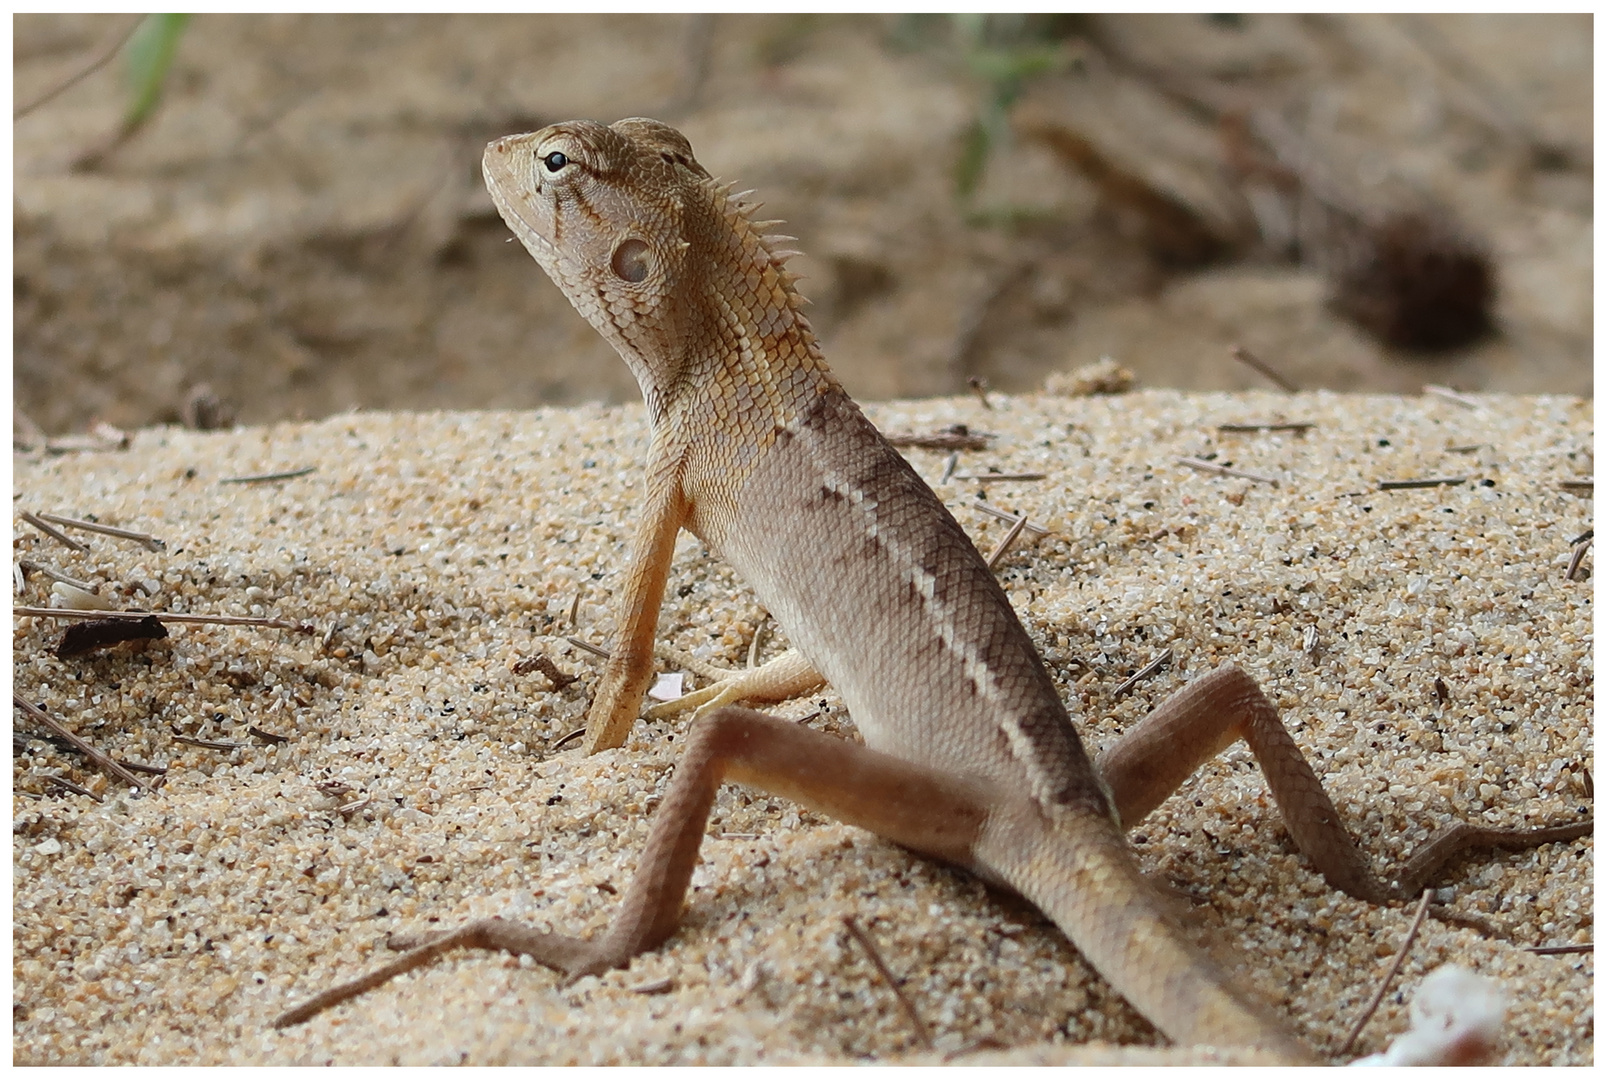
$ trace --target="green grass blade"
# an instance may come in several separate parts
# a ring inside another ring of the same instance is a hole
[[[191,16],[187,14],[153,14],[147,16],[125,47],[126,75],[130,90],[130,99],[124,122],[126,128],[136,127],[145,121],[160,99],[179,41]]]

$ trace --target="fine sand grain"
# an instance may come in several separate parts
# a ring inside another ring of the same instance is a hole
[[[15,688],[104,752],[168,770],[162,788],[136,794],[52,742],[21,712],[14,764],[14,1061],[34,1064],[715,1063],[910,1060],[921,1044],[842,919],[865,929],[945,1053],[1006,1046],[1021,1063],[1065,1060],[1073,1043],[1162,1043],[1034,910],[959,873],[758,792],[728,788],[718,798],[682,930],[627,969],[571,983],[503,954],[458,953],[284,1033],[267,1027],[276,1012],[383,960],[385,936],[498,913],[567,932],[597,932],[618,902],[685,729],[683,721],[639,725],[628,746],[587,760],[561,739],[578,727],[602,663],[564,638],[610,643],[648,434],[639,406],[516,413],[360,414],[216,434],[147,429],[123,452],[15,459],[15,509],[66,514],[154,533],[166,549],[87,532],[79,554],[16,520],[13,557],[30,565],[18,604],[48,605],[52,570],[91,585],[114,606],[289,618],[313,631],[173,624],[167,641],[58,660],[61,620],[15,618]],[[1045,480],[941,479],[946,454],[907,452],[985,551],[1008,526],[970,507],[977,496],[1051,530],[1010,550],[999,574],[1092,745],[1103,745],[1186,679],[1232,659],[1264,684],[1378,865],[1395,864],[1452,816],[1505,825],[1567,821],[1588,813],[1593,685],[1590,556],[1568,581],[1571,543],[1591,526],[1591,472],[1592,404],[1575,398],[1421,398],[1147,392],[1112,398],[973,398],[880,405],[868,411],[885,430],[924,431],[959,422],[1000,435],[991,450],[962,453],[955,475],[1045,473]],[[1293,850],[1250,755],[1232,747],[1132,833],[1144,865],[1193,909],[1191,924],[1316,1047],[1336,1049],[1398,946],[1412,912],[1357,902],[1329,888]],[[1427,971],[1452,960],[1501,982],[1510,998],[1505,1059],[1518,1065],[1591,1062],[1593,957],[1524,951],[1592,940],[1592,841],[1459,861],[1441,898],[1488,923],[1490,934],[1429,919],[1357,1050],[1374,1051],[1406,1026],[1406,1002]],[[672,569],[661,634],[684,651],[740,666],[763,612],[734,574],[684,535]],[[825,693],[775,711],[853,738],[851,718]],[[1180,466],[1182,455],[1277,479],[1277,486]],[[1219,423],[1309,421],[1306,432],[1220,432]],[[1173,661],[1119,698],[1114,689],[1167,648]],[[1380,481],[1465,477],[1456,485],[1380,491]],[[522,661],[539,657],[579,680],[563,689]],[[225,478],[307,469],[288,480],[227,484]],[[773,627],[761,656],[785,646]]]

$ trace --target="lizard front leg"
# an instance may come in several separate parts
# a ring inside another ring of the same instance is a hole
[[[936,857],[968,864],[972,849],[1000,796],[979,785],[751,710],[727,706],[696,722],[660,806],[634,876],[608,929],[593,940],[546,933],[499,918],[485,919],[435,937],[367,975],[324,992],[274,1019],[277,1029],[298,1024],[324,1010],[427,963],[454,947],[506,949],[572,975],[597,973],[626,964],[633,956],[662,944],[676,928],[716,792],[726,779],[760,788]]]
[[[1594,826],[1591,820],[1530,829],[1494,829],[1457,821],[1433,836],[1389,881],[1380,881],[1348,832],[1318,778],[1283,725],[1272,703],[1249,676],[1231,663],[1187,684],[1097,758],[1096,767],[1113,793],[1121,823],[1128,829],[1148,814],[1204,762],[1242,737],[1258,760],[1295,843],[1334,887],[1368,902],[1379,903],[1415,896],[1446,862],[1469,848],[1526,848],[1588,835]]]
[[[589,754],[623,745],[640,713],[643,698],[653,676],[654,647],[658,619],[677,536],[689,515],[689,507],[673,468],[655,468],[649,470],[648,495],[637,530],[619,607],[617,638],[587,716],[584,752]]]

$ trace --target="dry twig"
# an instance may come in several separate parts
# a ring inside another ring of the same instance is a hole
[[[1281,389],[1289,393],[1298,393],[1298,385],[1274,369],[1242,345],[1234,345],[1232,349],[1233,358],[1251,368],[1270,380]]]
[[[221,484],[248,484],[278,481],[296,478],[316,472],[317,466],[307,466],[296,469],[269,473],[222,478],[217,482]]]
[[[1173,652],[1169,647],[1122,683],[1116,687],[1111,696],[1113,700],[1122,696],[1131,691],[1137,684],[1154,674],[1164,665],[1173,659]]]
[[[998,509],[979,499],[971,502],[972,507],[1000,520],[1013,523],[1025,515],[1016,515]],[[1028,523],[1023,529],[1028,533],[1039,537],[1049,535],[1050,530],[1039,526]]]
[[[24,521],[70,549],[79,552],[86,552],[90,549],[80,542],[68,536],[45,521],[39,516],[30,511],[19,511],[20,518]]]
[[[133,761],[119,761],[122,766],[134,772],[161,777],[166,775],[168,771],[166,767],[155,766]]]
[[[155,616],[164,622],[264,627],[290,630],[304,634],[315,633],[313,625],[273,618],[199,614],[156,611],[88,610],[81,609],[16,606],[12,608],[13,615],[53,618],[84,619],[113,619],[142,620]]]
[[[1195,470],[1227,476],[1241,478],[1274,486],[1280,486],[1277,478],[1217,464],[1200,458],[1185,456],[1176,457],[1178,463]]]
[[[1040,481],[1046,479],[1047,474],[1035,472],[1015,473],[987,472],[980,473],[954,474],[953,479],[964,481]]]
[[[1589,953],[1593,953],[1593,942],[1589,943],[1549,946],[1538,946],[1526,947],[1525,951],[1538,955],[1565,955]]]
[[[59,737],[65,740],[82,753],[99,768],[137,789],[143,789],[147,784],[117,761],[96,748],[27,700],[14,693],[13,698],[14,706],[22,709],[30,718],[44,725]]]
[[[1428,478],[1392,481],[1379,481],[1379,491],[1431,488],[1441,486],[1457,486],[1467,482],[1468,477],[1445,477],[1443,478]]]
[[[48,513],[39,513],[37,517],[57,525],[137,541],[151,551],[162,551],[167,546],[164,542],[147,533],[115,527],[92,521]]]
[[[87,592],[94,592],[96,588],[93,584],[73,578],[51,567],[25,559],[20,559],[17,565],[23,570],[30,573],[38,573],[54,581],[69,585]]]
[[[1025,528],[1027,523],[1026,514],[1018,515],[1013,525],[990,554],[986,558],[986,563],[989,569],[995,569],[998,563],[1017,540]]]
[[[1266,422],[1262,423],[1230,423],[1217,425],[1216,430],[1220,432],[1233,433],[1252,433],[1268,431],[1288,431],[1302,434],[1318,426],[1312,422]]]
[[[224,751],[239,749],[247,744],[235,742],[212,740],[206,740],[174,732],[171,736],[175,741],[203,748]]]
[[[611,656],[610,651],[591,644],[579,638],[567,635],[564,639],[574,646],[606,660]]]
[[[574,730],[563,736],[551,744],[550,750],[556,752],[585,734],[586,729],[584,726]]]
[[[842,916],[843,924],[865,952],[882,979],[891,990],[918,1039],[925,1049],[932,1050],[934,1046],[929,1030],[916,1011],[897,980],[888,968],[871,940],[851,916]]]
[[[144,16],[140,14],[116,39],[109,47],[75,73],[25,104],[14,109],[14,122],[47,103],[100,69],[116,57],[143,22]]]
[[[1390,966],[1379,983],[1373,996],[1343,1044],[1336,1053],[1337,1058],[1347,1057],[1368,1020],[1373,1016],[1392,982],[1399,971],[1429,909],[1434,889],[1429,888],[1424,891],[1411,924]]]
[[[89,797],[98,803],[103,801],[102,797],[87,789],[59,775],[52,773],[45,773],[41,775],[46,782],[59,786],[70,792]]]

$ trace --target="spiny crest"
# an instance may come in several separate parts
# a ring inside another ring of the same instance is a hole
[[[795,249],[777,247],[779,244],[796,241],[798,237],[766,231],[785,223],[780,219],[756,220],[754,215],[764,206],[762,202],[746,203],[746,199],[755,193],[755,188],[737,192],[735,182],[723,182],[717,178],[708,182],[712,193],[720,200],[722,215],[743,240],[753,244],[768,257],[788,298],[789,305],[796,312],[809,301],[798,292],[796,283],[803,279],[786,268],[787,261],[803,253]]]

